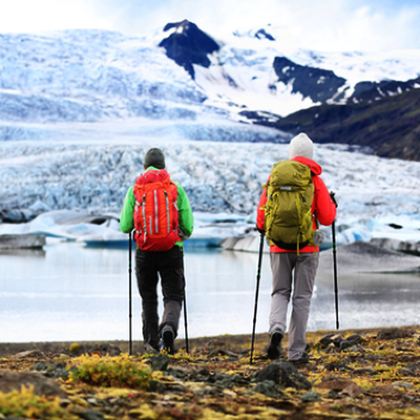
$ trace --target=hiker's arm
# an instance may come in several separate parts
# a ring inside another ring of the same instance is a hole
[[[315,195],[315,213],[318,220],[321,224],[327,226],[331,225],[334,221],[336,216],[336,207],[329,193],[327,188],[324,183],[320,177],[314,177]]]
[[[192,209],[187,195],[185,191],[181,185],[177,184],[178,192],[177,204],[178,208],[179,216],[179,226],[183,234],[187,237],[191,236],[193,229],[193,222],[194,224]]]
[[[259,231],[264,231],[265,217],[265,207],[267,200],[267,190],[265,186],[264,187],[262,193],[260,197],[259,203],[257,211],[257,215],[256,226]]]
[[[135,202],[135,198],[133,193],[133,189],[134,188],[130,187],[127,192],[125,198],[122,210],[120,216],[120,228],[122,232],[128,233],[132,230],[134,226],[133,221],[133,217]]]

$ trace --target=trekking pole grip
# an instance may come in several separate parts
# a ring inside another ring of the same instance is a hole
[[[336,209],[338,206],[335,196],[335,192],[331,191],[330,194],[330,196],[332,200],[335,205]]]

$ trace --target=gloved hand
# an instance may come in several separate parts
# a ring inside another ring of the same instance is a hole
[[[259,233],[264,235],[265,234],[265,230],[264,229],[260,229],[257,225],[256,228],[256,229]]]

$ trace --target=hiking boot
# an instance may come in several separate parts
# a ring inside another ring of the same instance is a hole
[[[307,352],[304,352],[301,356],[300,358],[296,359],[289,360],[289,362],[293,363],[295,366],[299,366],[304,365],[309,363],[309,356]]]
[[[278,359],[281,355],[281,343],[283,336],[280,332],[276,332],[271,335],[270,343],[267,349],[267,354],[270,359],[275,360],[273,359]]]
[[[159,352],[159,346],[158,344],[146,343],[145,342],[144,347],[145,353],[152,354],[160,353]]]
[[[174,339],[174,335],[173,330],[169,328],[164,330],[162,334],[162,350],[166,351],[167,353],[171,355],[175,354]]]

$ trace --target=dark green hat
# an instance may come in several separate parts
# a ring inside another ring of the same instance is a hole
[[[164,169],[165,167],[165,158],[163,152],[158,148],[151,148],[153,149],[149,149],[145,156],[144,161],[144,168],[146,169],[150,166],[152,166],[158,169]]]

